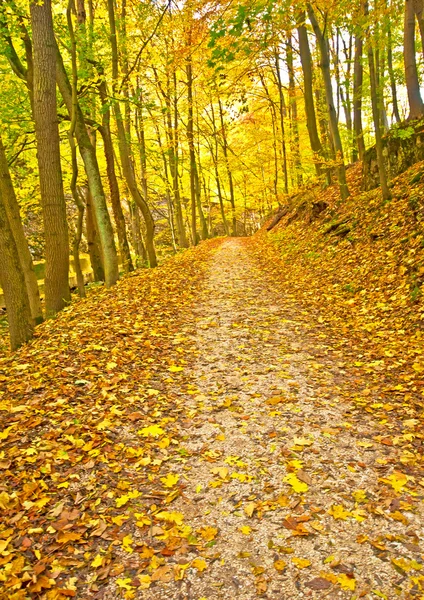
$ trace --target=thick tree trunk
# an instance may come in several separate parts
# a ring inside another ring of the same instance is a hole
[[[80,105],[77,102],[76,113],[75,134],[78,144],[80,154],[84,164],[93,204],[104,268],[106,286],[110,287],[115,284],[119,277],[118,259],[115,245],[113,228],[108,211],[95,148],[91,142]],[[72,89],[58,48],[56,47],[57,54],[56,71],[57,83],[69,114],[72,115]]]
[[[424,104],[421,95],[417,68],[415,48],[415,17],[413,0],[405,0],[404,25],[404,63],[406,84],[410,111],[408,119],[416,119],[421,117],[424,113]]]
[[[301,12],[298,17],[299,24],[297,28],[299,43],[299,50],[302,68],[304,87],[304,96],[306,121],[310,142],[311,148],[314,154],[314,162],[317,174],[319,176],[323,172],[322,163],[324,156],[324,151],[320,139],[318,131],[313,92],[312,59],[307,32],[305,24],[305,13]]]
[[[34,112],[42,210],[45,235],[45,292],[46,314],[50,316],[62,309],[70,301],[69,278],[69,246],[67,220],[60,159],[60,148],[56,100],[56,83],[55,76],[56,52],[51,9],[51,0],[44,0],[43,4],[35,3],[30,4],[33,43],[34,65]]]
[[[334,106],[330,66],[330,61],[328,47],[328,41],[324,35],[318,23],[312,6],[308,3],[307,8],[308,15],[316,36],[321,58],[321,70],[323,76],[331,133],[335,149],[337,154],[336,158],[338,162],[337,169],[339,185],[341,197],[344,201],[350,195],[349,190],[347,185],[342,143],[339,130],[336,111]]]
[[[2,196],[9,223],[16,245],[20,263],[24,276],[31,309],[31,314],[35,324],[40,324],[43,320],[43,316],[37,279],[33,267],[33,263],[21,220],[19,206],[11,178],[4,146],[0,134],[0,193]]]
[[[421,49],[424,54],[424,0],[413,0],[414,10],[418,23],[419,27],[421,42]]]
[[[30,339],[33,334],[33,325],[30,307],[24,275],[20,262],[17,248],[12,230],[9,223],[3,198],[1,188],[0,190],[0,282],[3,290],[6,306],[8,321],[11,346],[12,350],[16,350],[21,345]]]

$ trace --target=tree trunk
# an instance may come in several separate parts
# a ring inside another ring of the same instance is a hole
[[[299,43],[299,50],[302,68],[304,87],[304,95],[306,122],[312,151],[314,154],[314,162],[316,171],[318,176],[322,174],[323,170],[322,162],[324,157],[324,151],[320,139],[318,131],[313,92],[312,59],[307,32],[305,24],[305,12],[300,12],[298,18],[298,27],[297,27]]]
[[[144,219],[146,228],[146,248],[149,260],[149,264],[152,268],[157,266],[157,260],[154,242],[154,238],[155,224],[149,207],[145,199],[138,188],[132,163],[130,149],[127,138],[121,112],[119,101],[114,102],[114,110],[117,127],[119,152],[121,160],[122,169],[128,188],[133,199],[139,207]],[[112,77],[115,89],[118,77],[118,54],[114,6],[114,0],[108,0],[108,10],[112,56]]]
[[[98,242],[98,237],[94,214],[92,197],[89,189],[87,189],[85,195],[86,217],[86,237],[91,266],[92,268],[94,281],[104,281],[105,277],[100,248]]]
[[[414,9],[415,15],[417,19],[419,27],[420,34],[421,40],[421,49],[424,54],[424,0],[413,0]]]
[[[274,52],[274,58],[275,74],[278,92],[279,102],[280,132],[281,130],[281,145],[283,160],[283,166],[284,188],[285,193],[288,194],[288,173],[287,156],[285,138],[285,106],[280,67],[280,60],[278,48]]]
[[[75,134],[78,144],[80,154],[84,164],[93,204],[104,268],[106,286],[110,287],[115,284],[119,277],[118,259],[115,245],[113,228],[108,211],[95,148],[91,142],[80,105],[77,101],[76,112]],[[57,54],[56,75],[58,86],[69,114],[72,115],[72,89],[58,47],[56,47]]]
[[[31,314],[35,324],[40,324],[43,320],[43,316],[37,279],[33,267],[33,263],[20,216],[19,206],[11,178],[4,146],[0,134],[0,193],[2,196],[8,220],[16,245],[19,259],[26,283],[28,297],[31,309]]]
[[[362,60],[363,52],[363,41],[362,32],[360,29],[355,36],[354,67],[353,96],[353,121],[355,136],[355,144],[357,149],[359,160],[363,160],[365,150],[365,146],[363,134],[362,115],[362,104],[363,68]]]
[[[58,123],[56,104],[56,86],[55,73],[56,57],[51,8],[51,0],[45,0],[42,4],[32,2],[30,6],[33,43],[34,65],[34,115],[37,145],[37,155],[39,171],[41,200],[45,237],[45,292],[46,314],[50,316],[61,310],[70,301],[69,278],[69,246],[65,199],[63,190]]]
[[[117,232],[122,265],[125,273],[134,271],[127,235],[125,219],[122,208],[118,181],[115,169],[115,159],[110,124],[110,111],[105,80],[103,79],[99,86],[99,91],[102,104],[102,126],[100,129],[103,141],[111,203]]]
[[[392,94],[393,116],[398,124],[401,120],[398,105],[397,90],[394,72],[393,66],[392,47],[392,39],[390,23],[389,22],[388,29],[388,40],[387,59],[389,76],[390,80],[390,85]]]
[[[373,118],[375,133],[377,159],[380,182],[383,198],[386,200],[390,199],[390,192],[388,186],[387,177],[383,154],[382,135],[380,118],[381,114],[380,105],[381,101],[381,97],[377,79],[374,52],[370,33],[368,30],[368,38],[367,42],[368,48],[368,58],[370,74],[371,97]]]
[[[213,160],[215,173],[215,177],[217,188],[218,198],[220,206],[221,217],[223,222],[224,229],[226,236],[230,236],[230,232],[228,224],[225,213],[222,190],[219,172],[219,149],[218,134],[216,126],[214,106],[213,108],[213,102],[211,102],[212,120],[213,130],[213,134],[215,145],[215,153],[211,145],[211,152]]]
[[[416,119],[421,117],[424,112],[424,105],[420,91],[420,86],[417,68],[415,49],[415,17],[413,0],[405,0],[404,25],[404,63],[406,84],[410,111],[408,119]]]
[[[19,258],[18,249],[8,219],[1,189],[0,190],[0,282],[3,290],[6,306],[11,346],[12,351],[16,349],[31,338],[33,334],[33,325],[30,307],[24,275]]]
[[[328,46],[328,41],[324,35],[318,23],[312,6],[308,3],[307,8],[308,15],[316,36],[321,58],[321,69],[324,82],[327,106],[331,133],[337,157],[336,158],[338,162],[337,169],[339,185],[341,197],[344,201],[350,195],[346,179],[346,173],[344,161],[343,150],[340,134],[337,121],[337,114],[334,106]]]
[[[221,127],[222,141],[223,139],[222,145],[225,161],[229,183],[230,196],[230,200],[232,215],[232,235],[237,237],[237,223],[235,211],[235,198],[233,180],[229,162],[228,157],[228,146],[223,110],[222,103],[220,98],[218,95],[218,100],[220,116]]]
[[[293,48],[291,35],[288,33],[286,45],[286,61],[289,77],[289,97],[290,119],[292,134],[292,153],[297,186],[301,186],[303,182],[299,137],[298,115],[296,95],[295,76],[293,62]]]

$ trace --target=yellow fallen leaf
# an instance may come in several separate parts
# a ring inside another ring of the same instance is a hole
[[[122,547],[126,552],[131,553],[133,552],[132,543],[133,545],[133,539],[131,535],[132,534],[129,534],[122,539]]]
[[[152,426],[145,427],[138,431],[138,434],[144,437],[158,437],[164,434],[165,434],[165,432],[160,426],[156,425],[150,425]]]
[[[337,581],[343,590],[349,590],[354,591],[356,587],[356,582],[354,578],[349,577],[345,574],[342,574],[337,576]]]
[[[91,563],[91,566],[95,568],[102,566],[103,561],[103,557],[99,554],[98,553]]]
[[[407,483],[410,477],[400,472],[396,471],[386,478],[382,478],[380,481],[387,483],[393,487],[396,492],[401,492],[403,488]]]
[[[351,515],[351,513],[350,512],[345,510],[345,508],[341,505],[334,505],[328,510],[328,514],[330,514],[335,519],[347,520]]]
[[[122,579],[123,578],[118,578],[116,581],[117,586],[128,591],[132,591],[130,590],[134,589],[133,586],[130,585],[131,579],[132,578],[128,578]]]
[[[211,541],[215,538],[218,533],[218,529],[214,527],[209,526],[205,526],[196,531],[198,531],[198,532],[205,541]]]
[[[293,441],[293,445],[296,446],[309,446],[313,445],[314,442],[315,441],[308,438],[303,437],[301,438],[295,437]]]
[[[180,525],[183,523],[184,517],[182,513],[176,512],[161,511],[161,512],[154,514],[157,519],[175,523],[175,524]]]
[[[128,515],[117,515],[119,516],[112,517],[112,522],[117,525],[121,527],[123,523],[130,518]]]
[[[241,526],[239,529],[240,532],[245,535],[249,535],[251,532],[252,531],[250,526]]]
[[[253,514],[256,508],[256,504],[257,505],[255,502],[248,502],[244,507],[244,511],[247,516],[252,517]]]
[[[283,572],[285,569],[287,565],[287,563],[283,560],[278,560],[274,562],[274,568],[279,572]]]
[[[291,559],[293,563],[297,568],[301,569],[309,567],[311,565],[311,561],[310,561],[307,559],[300,558],[296,557],[294,557]]]
[[[168,488],[174,487],[178,482],[180,478],[180,475],[176,474],[169,473],[166,477],[163,477],[160,479],[164,486]]]
[[[300,480],[294,473],[289,473],[289,474],[285,476],[283,480],[291,485],[294,491],[298,493],[304,493],[308,491],[308,485]]]
[[[171,372],[176,373],[174,372],[179,372],[183,370],[183,367],[174,365],[172,365],[168,370]]]
[[[197,558],[193,560],[191,564],[191,567],[195,568],[199,571],[202,572],[207,569],[207,564],[205,560],[201,558]]]

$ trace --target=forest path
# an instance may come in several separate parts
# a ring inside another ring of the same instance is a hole
[[[205,555],[208,567],[202,574],[189,567],[183,579],[144,592],[143,598],[232,599],[288,599],[316,597],[337,598],[409,598],[407,574],[418,575],[419,564],[410,562],[419,557],[418,537],[422,536],[423,519],[401,494],[392,494],[398,475],[392,473],[400,454],[396,447],[374,442],[383,427],[344,399],[350,392],[349,380],[317,336],[311,341],[309,315],[286,305],[274,283],[249,253],[249,240],[225,240],[215,254],[207,272],[203,292],[197,304],[197,360],[191,374],[194,393],[186,396],[185,406],[192,419],[181,426],[180,432],[190,453],[183,470],[186,488],[172,506],[184,515],[184,522],[211,544]],[[389,476],[385,485],[378,479]],[[397,492],[404,490],[400,479]],[[390,558],[398,561],[398,570]]]
[[[211,240],[168,259],[159,269],[141,270],[124,278],[113,289],[100,288],[37,328],[36,340],[0,360],[0,600],[65,600],[70,597],[85,600],[235,600],[358,599],[424,599],[423,524],[422,430],[418,403],[416,410],[400,375],[387,370],[362,348],[350,348],[350,333],[331,329],[313,310],[314,303],[301,298],[279,278],[285,265],[258,235],[250,239]]]

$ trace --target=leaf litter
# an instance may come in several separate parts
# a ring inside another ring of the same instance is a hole
[[[0,583],[4,599],[120,598],[221,599],[235,598],[416,598],[423,597],[422,439],[421,416],[410,408],[381,411],[375,376],[347,365],[332,331],[314,326],[313,314],[291,299],[266,265],[277,258],[260,237],[249,240],[214,240],[167,261],[161,269],[128,277],[112,290],[99,290],[38,329],[38,339],[1,363]],[[358,397],[366,397],[365,410]]]

